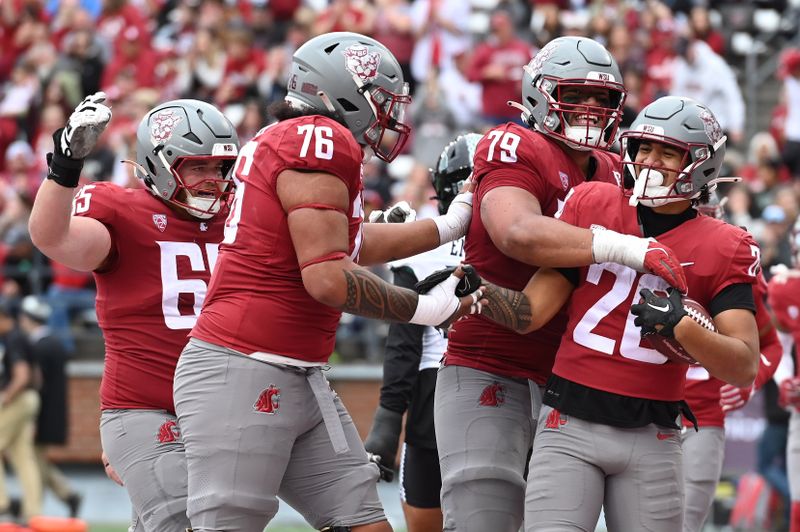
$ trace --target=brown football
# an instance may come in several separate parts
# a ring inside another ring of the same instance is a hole
[[[643,335],[654,349],[671,360],[678,363],[692,365],[696,365],[697,361],[685,350],[675,338],[668,338],[655,333],[651,333]],[[712,318],[708,312],[700,303],[693,299],[684,297],[683,300],[684,309],[692,319],[712,332],[716,332],[716,328]]]

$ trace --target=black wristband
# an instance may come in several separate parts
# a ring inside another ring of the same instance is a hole
[[[63,187],[73,188],[77,187],[84,163],[83,159],[77,160],[67,157],[58,153],[48,153],[47,156],[48,169],[47,178],[52,180]]]

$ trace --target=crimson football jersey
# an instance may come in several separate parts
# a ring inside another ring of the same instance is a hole
[[[553,217],[571,188],[585,181],[582,171],[558,144],[540,133],[509,123],[495,128],[486,134],[476,147],[473,175],[478,182],[473,204],[473,215],[467,235],[465,262],[475,267],[482,277],[495,284],[521,291],[538,268],[515,260],[502,254],[493,243],[482,222],[480,212],[482,198],[494,188],[510,186],[523,189],[537,198],[543,215]],[[554,356],[566,323],[566,314],[561,313],[541,329],[526,335],[521,335],[478,315],[470,315],[456,322],[448,336],[449,341],[445,359],[447,364],[465,366],[502,375],[522,377],[544,384],[550,374]],[[593,156],[597,166],[593,176],[594,180],[618,184],[617,155],[595,150]]]
[[[796,277],[788,277],[777,275],[770,280],[768,287],[768,300],[777,321],[781,329],[790,333],[794,340],[795,346],[800,346],[800,278]]]
[[[568,306],[569,322],[558,352],[553,371],[558,376],[588,387],[624,396],[663,401],[680,401],[684,395],[685,365],[672,362],[642,341],[630,309],[640,298],[639,291],[644,288],[665,292],[669,285],[662,279],[652,274],[643,274],[616,263],[602,263],[580,268],[580,282],[573,292]],[[688,284],[688,295],[708,309],[713,297],[730,284],[755,283],[760,269],[758,247],[750,234],[739,228],[707,216],[697,216],[658,236],[658,241],[673,250],[682,261]],[[603,183],[589,183],[575,188],[565,204],[561,219],[579,227],[601,226],[624,234],[641,235],[636,207],[631,207],[621,188]]]
[[[264,129],[242,148],[234,171],[237,187],[232,209],[225,227],[225,236],[204,308],[191,336],[247,354],[258,352],[276,354],[311,362],[326,362],[333,350],[341,311],[318,302],[305,290],[287,219],[276,190],[277,177],[286,169],[333,174],[347,186],[350,201],[346,214],[349,221],[349,255],[356,261],[361,246],[363,217],[361,172],[362,150],[348,129],[331,119],[317,115],[285,120]],[[306,186],[301,175],[296,176],[298,187]]]
[[[169,207],[144,189],[130,189],[104,182],[86,184],[75,196],[72,214],[97,219],[107,227],[111,235],[112,247],[109,258],[94,274],[97,289],[96,308],[99,325],[103,332],[106,350],[104,372],[100,390],[102,409],[162,409],[174,413],[172,386],[175,366],[202,305],[223,234],[223,217],[204,221],[180,217]]]
[[[699,427],[711,426],[724,427],[724,421],[725,415],[720,404],[720,389],[725,383],[721,380],[711,376],[706,369],[701,366],[693,366],[688,369],[686,378],[685,393],[685,399],[696,418]],[[768,380],[773,376],[782,356],[782,348],[777,333],[771,322],[771,316],[765,302],[767,295],[767,285],[762,273],[759,272],[757,281],[753,288],[756,311],[755,317],[760,335],[760,357],[758,373],[754,383],[755,389],[759,389]],[[694,425],[687,419],[683,419],[684,426],[690,427]]]

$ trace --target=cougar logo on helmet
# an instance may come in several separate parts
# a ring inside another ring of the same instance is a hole
[[[370,52],[366,46],[359,44],[354,44],[343,51],[346,59],[345,64],[348,71],[357,76],[365,83],[372,81],[377,77],[381,59],[379,52]]]
[[[537,53],[531,61],[529,66],[531,75],[534,78],[538,76],[542,71],[544,63],[548,61],[553,55],[558,47],[558,43],[554,41],[551,41]]]
[[[712,144],[715,144],[722,138],[723,134],[720,124],[710,111],[706,110],[700,113],[700,118],[703,122],[705,131]]]
[[[151,138],[154,145],[159,145],[164,143],[170,139],[178,123],[182,120],[182,116],[169,109],[165,109],[153,115],[151,129]]]

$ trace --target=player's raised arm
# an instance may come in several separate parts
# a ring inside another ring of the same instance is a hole
[[[29,221],[29,229],[33,243],[48,257],[76,270],[89,271],[101,265],[108,255],[111,247],[111,238],[108,230],[100,221],[90,218],[72,216],[73,199],[85,158],[93,149],[99,135],[105,128],[111,117],[111,110],[103,104],[105,93],[95,93],[80,103],[70,117],[67,126],[54,132],[54,153],[48,156],[48,175],[37,194]],[[78,201],[88,202],[83,192],[79,191]]]

